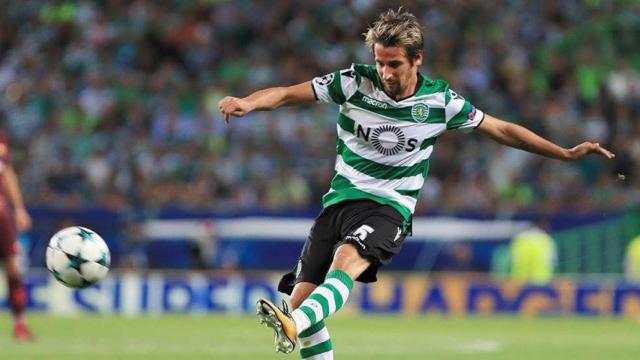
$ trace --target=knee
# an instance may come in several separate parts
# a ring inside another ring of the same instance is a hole
[[[11,256],[6,259],[4,263],[5,270],[7,278],[16,278],[21,276],[19,267],[15,258],[15,257]]]
[[[337,249],[330,270],[341,270],[347,273],[353,279],[355,279],[371,265],[370,261],[361,256],[353,244],[344,244]]]

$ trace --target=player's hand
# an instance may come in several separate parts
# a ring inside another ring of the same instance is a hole
[[[15,215],[16,227],[19,232],[24,231],[28,231],[31,227],[32,222],[30,216],[26,210],[27,209],[21,208],[19,208],[15,210]]]
[[[224,116],[224,120],[228,125],[231,116],[236,116],[240,117],[244,115],[253,110],[251,103],[245,100],[235,97],[227,96],[221,100],[218,104],[219,110]]]
[[[589,154],[596,154],[604,157],[608,159],[612,159],[616,155],[603,147],[598,143],[584,142],[568,150],[569,154],[569,160],[577,160]]]

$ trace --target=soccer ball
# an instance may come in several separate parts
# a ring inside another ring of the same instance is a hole
[[[58,281],[66,286],[74,288],[83,288],[96,283],[105,277],[109,269],[110,263],[110,252],[105,242],[98,234],[91,230],[80,226],[73,226],[61,230],[54,234],[50,240],[46,252],[46,264],[48,269]]]

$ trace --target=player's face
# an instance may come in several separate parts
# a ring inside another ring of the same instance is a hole
[[[412,61],[407,57],[405,49],[401,47],[385,47],[379,44],[375,44],[374,49],[374,54],[377,70],[384,86],[385,92],[389,95],[395,98],[399,98],[408,96],[412,94],[417,80],[417,70],[422,62],[422,55],[418,54]]]

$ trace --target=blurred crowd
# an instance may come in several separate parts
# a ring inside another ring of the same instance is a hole
[[[251,114],[226,126],[217,110],[217,102],[225,95],[244,96],[262,87],[293,84],[349,66],[351,62],[372,63],[371,51],[364,47],[362,33],[381,10],[402,5],[394,1],[339,0],[223,1],[152,0],[74,1],[1,1],[0,8],[0,115],[11,140],[13,161],[21,177],[27,204],[65,207],[100,206],[117,209],[177,207],[230,212],[252,209],[296,209],[319,204],[320,198],[328,189],[334,164],[336,106],[320,105]],[[436,0],[411,2],[404,6],[418,16],[425,29],[425,76],[448,80],[452,88],[489,114],[524,125],[567,148],[585,140],[598,140],[618,155],[613,162],[592,157],[577,163],[562,163],[500,146],[475,134],[447,133],[438,142],[417,213],[472,212],[506,214],[522,211],[589,211],[630,207],[640,202],[640,11],[636,2],[615,1]]]

